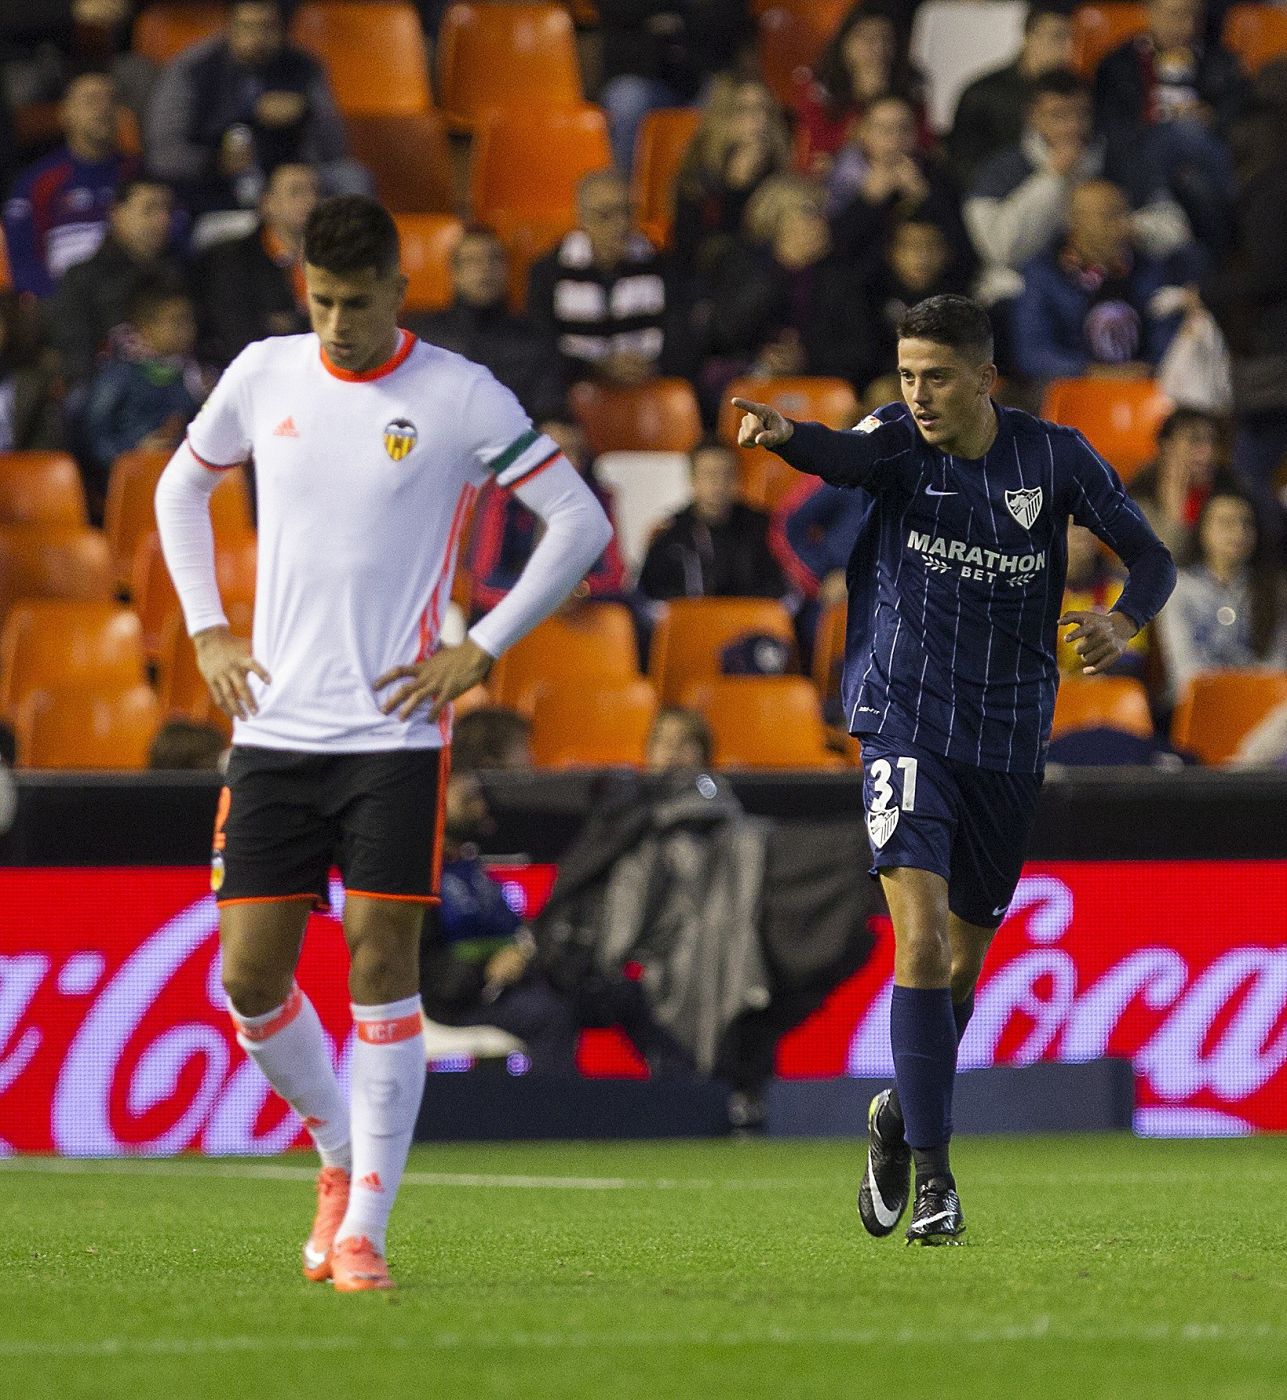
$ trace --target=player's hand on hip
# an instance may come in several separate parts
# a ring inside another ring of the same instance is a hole
[[[1072,643],[1083,664],[1083,673],[1089,675],[1099,674],[1108,669],[1119,659],[1138,630],[1134,622],[1122,612],[1101,613],[1069,610],[1058,619],[1058,626],[1070,625],[1073,629],[1065,635],[1065,641]]]
[[[795,426],[777,410],[770,405],[735,397],[731,401],[734,406],[744,411],[738,432],[738,445],[742,447],[758,446],[773,449],[783,445],[792,435]]]
[[[245,639],[234,635],[225,623],[199,632],[192,638],[199,670],[217,704],[230,717],[244,719],[257,713],[257,705],[247,677],[253,672],[266,684],[272,684],[269,672],[252,656],[250,643]]]
[[[432,722],[436,720],[446,705],[487,678],[494,661],[492,656],[467,637],[459,646],[443,646],[425,661],[393,668],[374,681],[373,689],[379,691],[399,680],[406,681],[380,703],[381,711],[387,715],[396,711],[400,719],[407,720],[421,705],[428,704],[427,718]]]

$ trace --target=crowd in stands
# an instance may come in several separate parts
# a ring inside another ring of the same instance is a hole
[[[526,191],[565,182],[565,207],[524,217],[521,198],[489,202],[479,167],[501,124],[452,114],[450,142],[358,161],[354,144],[375,152],[372,109],[348,97],[331,58],[300,40],[304,4],[234,0],[165,57],[138,38],[168,0],[29,0],[0,16],[0,175],[8,287],[0,292],[0,454],[62,449],[78,464],[89,524],[113,529],[113,482],[123,458],[171,452],[219,373],[251,340],[307,330],[300,246],[307,214],[327,194],[387,191],[447,153],[434,178],[453,191],[448,206],[398,208],[408,238],[429,221],[427,293],[410,298],[405,324],[423,338],[486,364],[573,460],[622,529],[555,623],[589,630],[594,609],[625,609],[637,650],[616,686],[652,681],[655,702],[716,703],[710,694],[668,692],[658,633],[677,600],[754,598],[788,623],[748,623],[721,642],[713,674],[813,675],[829,720],[848,550],[862,510],[861,496],[806,482],[732,445],[727,403],[736,383],[764,382],[784,411],[846,425],[897,394],[895,326],[906,307],[940,291],[970,292],[990,307],[1005,402],[1048,415],[1062,380],[1151,395],[1149,447],[1128,461],[1096,441],[1109,399],[1080,424],[1119,470],[1182,568],[1175,599],[1119,667],[1145,689],[1161,736],[1203,672],[1287,669],[1287,479],[1287,49],[1251,60],[1224,45],[1220,0],[1147,0],[1134,28],[1089,62],[1074,9],[1058,0],[1033,0],[1018,42],[960,89],[950,123],[935,122],[935,56],[912,62],[916,0],[860,0],[784,79],[759,10],[736,0],[608,0],[576,8],[584,95],[594,99],[600,155],[558,179],[541,166],[507,171]],[[495,605],[538,540],[536,519],[502,491],[480,498],[455,597],[467,616]],[[1091,535],[1074,528],[1069,541],[1069,607],[1111,607],[1121,580]],[[448,58],[462,46],[457,12],[424,0],[415,26],[447,111]],[[667,387],[690,407],[681,430],[615,431],[602,414]],[[679,131],[660,201],[645,208],[645,151],[661,130]],[[0,493],[0,613],[13,602],[5,575],[13,530],[36,527]],[[113,595],[139,606],[137,561],[115,559]],[[852,747],[833,734],[817,761],[848,762]],[[378,86],[382,53],[375,45],[362,58]],[[385,122],[412,122],[395,93]]]

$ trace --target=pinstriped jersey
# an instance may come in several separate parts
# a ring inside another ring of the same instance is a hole
[[[1066,528],[1070,518],[1088,527],[1129,566],[1132,577],[1116,606],[1141,626],[1162,606],[1175,580],[1170,557],[1112,470],[1077,431],[998,407],[998,433],[984,458],[955,458],[925,443],[906,405],[893,403],[844,434],[802,423],[780,451],[785,460],[838,486],[861,488],[868,499],[848,566],[849,602],[843,696],[850,732],[887,735],[985,769],[1037,773],[1045,764],[1057,685],[1056,634],[1066,573]]]
[[[232,362],[188,431],[189,446],[203,464],[216,471],[253,459],[259,535],[252,651],[273,678],[267,687],[251,675],[259,713],[234,725],[238,744],[312,751],[365,751],[441,746],[448,726],[382,715],[371,682],[389,669],[427,656],[437,645],[467,514],[478,489],[491,478],[508,487],[528,479],[560,455],[552,440],[536,432],[518,402],[485,368],[402,332],[395,356],[372,371],[356,375],[329,364],[315,335],[275,338],[251,344]]]

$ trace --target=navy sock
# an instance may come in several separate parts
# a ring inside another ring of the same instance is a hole
[[[894,985],[891,1003],[891,1039],[899,1104],[904,1119],[906,1140],[912,1148],[930,1149],[944,1146],[951,1137],[951,1106],[957,1039],[950,989],[914,989]]]
[[[956,1027],[958,1046],[972,1017],[974,1009],[974,991],[972,990],[963,1001],[953,1003],[953,1015]]]
[[[881,1120],[882,1129],[893,1135],[901,1137],[905,1135],[905,1126],[897,1084],[895,1084],[882,1111]],[[972,1016],[974,1009],[974,994],[973,989],[962,1002],[953,1002],[952,1010],[957,1032],[958,1047]]]

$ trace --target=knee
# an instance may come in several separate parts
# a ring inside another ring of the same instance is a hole
[[[242,962],[231,964],[225,961],[221,978],[223,989],[232,1008],[243,1017],[261,1016],[283,1005],[289,995],[294,974]]]
[[[975,959],[965,959],[957,956],[952,959],[950,974],[950,988],[954,1003],[962,1003],[973,991],[981,971],[981,966]]]
[[[940,985],[951,969],[952,963],[949,941],[945,930],[930,922],[915,922],[897,931],[900,961],[916,971],[918,976]]]
[[[350,990],[354,1000],[360,1004],[382,1004],[417,994],[419,989],[418,928],[412,928],[400,910],[391,916],[375,910],[364,917],[360,928],[349,932],[350,959]]]

